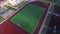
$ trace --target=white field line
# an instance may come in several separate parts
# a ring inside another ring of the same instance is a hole
[[[0,23],[0,25],[3,23],[13,15],[19,10],[27,4],[30,2],[27,2],[26,4],[18,9],[14,12],[8,17],[3,21]]]
[[[50,2],[50,6],[47,13],[43,23],[40,30],[39,30],[38,34],[41,34],[44,26],[45,22],[50,11],[49,11],[52,5]]]

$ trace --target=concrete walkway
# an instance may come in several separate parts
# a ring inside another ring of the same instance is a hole
[[[7,18],[9,16],[14,12],[10,10],[8,12],[7,10],[4,14],[0,15],[4,18]]]

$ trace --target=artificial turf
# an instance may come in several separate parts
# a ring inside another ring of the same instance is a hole
[[[31,4],[30,4],[28,5],[24,8],[17,14],[13,17],[11,19],[12,22],[20,26],[25,30],[31,33],[33,33],[34,32],[36,28],[39,23],[40,19],[41,20],[43,13],[44,15],[45,10],[46,9],[39,6]]]

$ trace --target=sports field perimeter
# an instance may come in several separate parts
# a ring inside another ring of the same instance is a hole
[[[40,19],[41,20],[43,13],[44,15],[45,10],[46,9],[39,6],[31,4],[28,5],[17,14],[12,18],[11,19],[12,22],[20,26],[25,30],[31,33],[33,33],[34,32],[36,28],[39,23]]]

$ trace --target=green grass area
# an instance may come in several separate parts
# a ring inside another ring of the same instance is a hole
[[[26,1],[24,1],[22,2],[17,5],[18,7],[18,8],[22,6],[26,3],[28,2]]]
[[[46,28],[44,27],[41,34],[46,34]]]
[[[48,2],[44,2],[44,4],[48,5]]]
[[[46,31],[48,26],[51,16],[51,15],[50,13],[47,17],[47,18],[44,25],[46,25],[47,27],[44,27],[41,34],[46,34]]]
[[[55,4],[55,7],[60,8],[60,4]]]
[[[47,27],[49,22],[49,21],[51,17],[50,13],[47,17],[45,24]]]
[[[55,2],[56,4],[57,0],[47,0],[45,1]]]
[[[15,8],[11,7],[12,6],[5,5],[5,7],[9,10],[17,10]]]
[[[4,18],[0,16],[0,24],[4,19]]]
[[[20,26],[24,29],[32,34],[36,28],[38,24],[41,19],[43,14],[44,14],[45,10],[46,9],[35,5],[30,4],[28,5],[17,14],[12,18],[11,17],[11,21]]]

